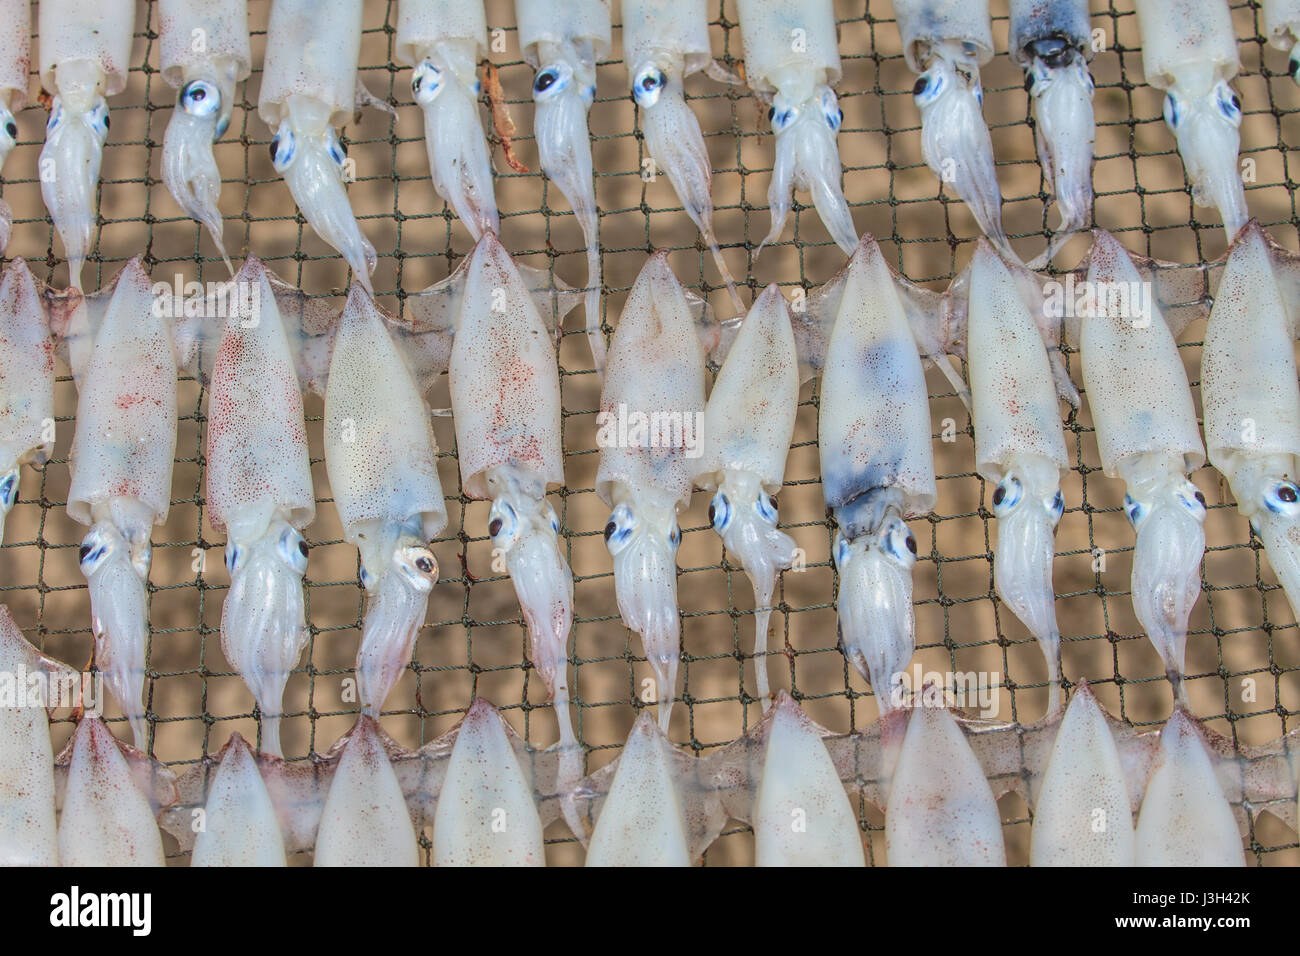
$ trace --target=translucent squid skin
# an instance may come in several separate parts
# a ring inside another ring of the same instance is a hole
[[[1242,178],[1238,163],[1242,114],[1240,99],[1229,83],[1239,70],[1236,36],[1226,0],[1137,0],[1136,6],[1143,47],[1144,68],[1149,85],[1165,91],[1164,120],[1175,135],[1196,205],[1215,206],[1221,215],[1229,243],[1248,219]]]
[[[31,5],[25,0],[0,0],[0,168],[17,142],[18,130],[15,115],[26,105],[30,63]],[[0,252],[8,245],[12,225],[12,212],[6,203],[0,200]]]
[[[597,422],[600,458],[595,487],[600,498],[612,508],[604,539],[613,558],[617,602],[626,625],[640,635],[658,686],[660,727],[667,727],[676,693],[676,672],[680,654],[680,625],[676,585],[676,556],[681,537],[676,514],[689,503],[692,490],[692,459],[700,456],[699,431],[704,409],[704,354],[684,292],[662,253],[654,254],[639,275],[625,305],[613,339]],[[636,421],[646,422],[638,431]]]
[[[1296,40],[1300,35],[1300,0],[1264,0],[1263,8],[1265,33],[1273,47],[1291,54],[1288,65],[1288,71],[1295,82],[1300,83],[1300,52],[1295,49]]]
[[[587,248],[588,274],[585,306],[588,338],[597,372],[603,373],[607,351],[600,327],[601,271],[598,231],[598,216],[588,118],[596,93],[596,62],[608,55],[612,38],[608,0],[516,0],[520,44],[526,59],[537,68],[531,89],[535,105],[534,128],[541,168],[568,200],[583,232]]]
[[[71,286],[81,289],[81,272],[92,242],[96,213],[96,192],[104,143],[109,129],[107,98],[125,88],[133,32],[135,5],[131,0],[50,0],[39,7],[40,75],[44,88],[54,94],[40,161],[42,197],[62,240],[68,261]]]
[[[1235,242],[1218,289],[1206,332],[1202,360],[1202,392],[1207,446],[1212,464],[1227,478],[1240,511],[1264,541],[1268,556],[1293,608],[1300,607],[1300,448],[1300,398],[1285,296],[1274,272],[1267,243],[1257,222],[1252,221]]]
[[[234,271],[224,248],[222,219],[218,206],[222,178],[212,148],[230,126],[237,83],[249,76],[251,61],[246,0],[166,0],[160,4],[160,44],[164,79],[179,92],[164,138],[162,169],[164,183],[180,207],[208,231],[230,270]]]
[[[1181,679],[1188,616],[1199,594],[1199,567],[1204,549],[1205,498],[1185,476],[1203,464],[1205,455],[1184,367],[1173,336],[1149,292],[1143,309],[1104,305],[1082,322],[1080,338],[1085,385],[1096,428],[1102,467],[1107,475],[1126,481],[1125,510],[1138,535],[1132,573],[1133,605],[1139,620],[1162,658],[1180,701],[1185,694]],[[1106,290],[1145,288],[1129,254],[1108,232],[1097,230],[1087,276],[1099,299]]]
[[[1002,199],[996,175],[991,138],[982,113],[982,90],[979,67],[993,56],[991,25],[987,0],[893,0],[908,65],[920,75],[912,91],[921,115],[923,157],[940,181],[951,185],[973,214],[981,230],[1005,256],[1015,257],[1001,222]]]
[[[487,31],[482,0],[401,0],[395,50],[397,60],[414,68],[411,84],[414,98],[424,113],[425,140],[434,186],[440,196],[450,204],[476,241],[487,231],[500,233],[499,217],[494,194],[491,158],[477,102],[481,86],[475,71],[476,62],[487,55]]]
[[[321,238],[341,254],[364,289],[373,294],[370,277],[376,265],[376,252],[361,230],[348,200],[345,183],[346,157],[336,129],[351,118],[356,105],[356,73],[361,41],[363,2],[357,0],[283,0],[272,7],[259,108],[260,117],[276,132],[269,148],[273,166],[285,181],[300,210]]]
[[[762,95],[771,97],[769,117],[776,139],[774,167],[768,194],[772,226],[758,249],[780,237],[792,205],[792,188],[810,191],[814,205],[836,244],[849,256],[857,246],[857,236],[841,184],[843,174],[836,138],[844,118],[832,86],[842,75],[837,49],[835,18],[832,0],[814,0],[810,4],[791,0],[740,0],[738,7],[748,82]]]
[[[842,296],[828,344],[823,372],[819,441],[824,497],[838,524],[832,552],[839,576],[838,608],[841,644],[849,660],[871,683],[883,714],[901,706],[894,683],[915,650],[911,574],[918,546],[904,519],[929,513],[936,499],[928,394],[918,350],[887,264],[874,240],[865,236],[846,267]]]

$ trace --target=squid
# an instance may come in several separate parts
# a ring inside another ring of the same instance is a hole
[[[988,0],[893,0],[907,65],[919,76],[912,91],[921,115],[923,158],[942,183],[950,184],[971,212],[984,235],[1009,259],[1016,258],[1002,224],[1002,199],[997,179],[991,137],[982,113],[983,95],[979,68],[990,60],[994,53]]]
[[[224,749],[208,794],[202,817],[203,826],[196,835],[190,865],[199,867],[242,866],[282,867],[287,865],[285,846],[270,793],[260,773],[253,754],[241,735],[235,733]]]
[[[27,104],[27,89],[30,64],[31,4],[26,0],[1,0],[0,5],[0,168],[18,142],[17,114]],[[0,253],[8,244],[12,227],[12,209],[0,199]]]
[[[1081,323],[1080,339],[1085,387],[1092,412],[1104,474],[1126,482],[1125,512],[1137,535],[1131,582],[1133,605],[1138,619],[1162,659],[1177,701],[1186,700],[1182,679],[1188,618],[1200,594],[1200,566],[1205,547],[1206,500],[1187,476],[1206,461],[1186,373],[1173,336],[1148,285],[1142,279],[1127,251],[1105,230],[1097,230],[1088,264],[1087,279],[1096,307]]]
[[[1238,165],[1242,112],[1240,99],[1230,84],[1240,68],[1236,37],[1226,0],[1136,0],[1145,75],[1149,85],[1165,92],[1164,119],[1175,136],[1196,205],[1218,208],[1229,243],[1248,220],[1242,175]]]
[[[159,7],[162,78],[179,93],[164,137],[162,167],[163,181],[181,209],[208,231],[227,266],[234,273],[223,242],[223,221],[218,205],[222,179],[213,151],[213,143],[222,137],[230,124],[237,84],[249,76],[252,61],[247,16],[247,0],[162,0]]]
[[[232,582],[222,608],[221,643],[225,655],[252,692],[261,715],[263,752],[281,757],[280,728],[284,687],[308,639],[302,581],[307,567],[309,548],[300,531],[314,520],[315,510],[300,386],[287,333],[263,264],[251,256],[232,280],[233,293],[211,369],[207,443],[207,498],[212,526],[226,533],[225,563]]]
[[[1300,0],[1264,0],[1263,7],[1265,34],[1274,48],[1290,53],[1288,71],[1295,82],[1300,83],[1300,50],[1295,49],[1297,38],[1300,38]]]
[[[1093,100],[1095,85],[1088,66],[1093,52],[1088,0],[1010,0],[1010,56],[1025,72],[1026,86],[1034,104],[1036,146],[1047,189],[1054,193],[1061,220],[1045,251],[1034,263],[1035,267],[1045,266],[1070,236],[1088,226],[1092,216],[1093,196],[1092,175],[1095,135]]]
[[[706,0],[624,0],[622,7],[624,54],[634,101],[640,109],[642,126],[651,160],[664,171],[687,212],[708,245],[716,265],[738,310],[744,311],[733,278],[721,254],[712,224],[711,163],[697,117],[684,100],[684,79],[697,72],[707,71],[715,77],[729,78],[711,58]]]
[[[52,452],[54,441],[54,351],[47,314],[40,289],[25,262],[16,257],[5,270],[0,282],[0,541],[3,537],[5,518],[16,502],[22,465],[43,466]]]
[[[1211,462],[1228,481],[1239,509],[1263,542],[1272,565],[1293,609],[1300,608],[1300,395],[1286,299],[1272,265],[1268,243],[1258,223],[1252,220],[1233,246],[1221,279],[1205,335],[1201,371],[1206,440]]]
[[[937,499],[927,390],[920,355],[888,266],[876,242],[865,236],[847,266],[822,373],[819,442],[824,497],[838,525],[832,551],[839,578],[838,615],[841,646],[850,662],[872,685],[883,716],[903,704],[896,682],[915,650],[911,571],[917,558],[917,542],[904,519],[929,514]]]
[[[369,599],[357,661],[357,687],[363,713],[378,717],[387,696],[409,661],[438,573],[438,563],[427,543],[446,527],[447,516],[436,463],[437,446],[427,409],[411,369],[386,330],[376,304],[359,285],[353,285],[335,337],[325,398],[324,425],[327,474],[347,539],[359,547],[361,558],[361,579]]]
[[[676,514],[689,504],[692,492],[692,459],[700,457],[700,423],[704,409],[705,356],[685,292],[669,268],[666,251],[655,254],[642,269],[625,304],[612,344],[597,420],[600,455],[595,491],[611,511],[603,536],[613,560],[616,597],[621,616],[629,628],[640,636],[657,685],[659,724],[666,731],[676,694],[676,675],[680,654],[680,619],[677,600],[676,555],[682,537]]]
[[[65,336],[69,359],[78,388],[77,424],[71,451],[71,481],[67,505],[69,516],[90,529],[80,545],[79,560],[90,594],[96,665],[103,672],[106,684],[129,721],[138,749],[148,746],[143,694],[149,629],[147,583],[151,560],[150,526],[164,522],[169,510],[177,425],[176,364],[170,331],[156,303],[152,285],[137,256],[128,264],[109,289],[76,307]]]
[[[499,216],[494,193],[491,159],[477,103],[481,85],[476,74],[476,63],[487,55],[487,28],[482,0],[400,0],[394,58],[414,69],[411,85],[414,98],[424,114],[426,148],[435,189],[467,227],[476,242],[486,232],[500,233]]]
[[[771,603],[778,571],[790,568],[796,548],[794,540],[779,530],[775,494],[780,490],[797,411],[800,376],[796,345],[786,304],[778,287],[773,283],[759,296],[744,322],[715,381],[703,418],[702,453],[692,464],[694,484],[714,493],[709,511],[712,526],[749,576],[755,597],[755,674],[758,697],[765,709],[771,704],[766,660]]]
[[[42,197],[65,248],[71,286],[81,289],[83,267],[93,240],[97,202],[96,196],[103,148],[110,126],[107,98],[121,92],[126,86],[136,7],[134,0],[46,0],[39,5],[40,77],[43,88],[53,94],[40,163]]]
[[[815,208],[835,243],[849,256],[857,245],[857,235],[841,185],[842,169],[836,139],[844,119],[833,87],[843,74],[838,51],[833,0],[738,0],[738,10],[748,83],[764,100],[770,100],[769,118],[776,141],[776,153],[768,196],[772,226],[758,249],[779,238],[792,207],[792,188],[810,191]]]
[[[344,258],[360,285],[373,294],[370,277],[378,261],[374,247],[361,231],[346,194],[347,158],[336,129],[351,120],[358,102],[357,70],[362,32],[363,0],[278,0],[272,5],[267,34],[267,49],[258,108],[259,115],[275,133],[269,150],[274,169],[283,177],[299,209],[318,235]]]
[[[537,69],[531,86],[535,107],[534,129],[542,172],[556,184],[571,206],[585,237],[588,268],[586,299],[586,331],[597,374],[603,374],[607,351],[601,329],[600,307],[602,286],[598,230],[598,215],[588,117],[596,92],[596,62],[608,58],[612,32],[609,0],[515,0],[519,41],[525,60]]]
[[[1054,535],[1066,505],[1059,481],[1070,466],[1058,406],[1058,396],[1045,343],[1020,294],[1016,280],[987,240],[980,240],[972,265],[968,319],[968,363],[973,403],[976,467],[981,477],[993,484],[992,507],[998,522],[998,539],[994,557],[994,578],[1000,596],[1040,643],[1049,673],[1049,714],[1057,713],[1061,705],[1060,633],[1056,617],[1053,581]]]

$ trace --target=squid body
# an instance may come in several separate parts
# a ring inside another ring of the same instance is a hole
[[[977,471],[995,486],[991,503],[998,522],[998,539],[994,557],[994,578],[1000,596],[1040,643],[1048,665],[1051,713],[1060,707],[1060,635],[1056,615],[1052,572],[1055,530],[1065,508],[1059,479],[1069,466],[1050,361],[1039,330],[1022,299],[1015,279],[991,245],[981,239],[972,266],[968,320],[968,363],[972,396]]]
[[[1136,615],[1162,659],[1178,700],[1186,699],[1182,682],[1188,617],[1200,594],[1200,566],[1205,547],[1205,498],[1187,477],[1204,463],[1205,455],[1184,367],[1175,341],[1148,285],[1141,278],[1127,251],[1108,232],[1097,230],[1086,275],[1097,306],[1082,322],[1080,336],[1084,379],[1104,472],[1126,482],[1125,511],[1137,534],[1132,573],[1132,597]]]
[[[272,5],[267,34],[267,51],[258,106],[259,115],[275,133],[269,150],[274,167],[284,179],[301,212],[321,238],[343,256],[357,280],[368,292],[372,292],[370,277],[377,263],[375,249],[362,233],[348,200],[346,155],[336,130],[351,119],[358,101],[357,68],[361,44],[363,0],[278,0]]]
[[[225,560],[232,581],[222,609],[222,649],[252,692],[262,717],[262,751],[281,756],[280,721],[285,684],[308,639],[302,582],[309,549],[300,531],[314,519],[315,509],[300,388],[289,340],[262,262],[250,256],[232,281],[236,294],[223,325],[211,373],[207,441],[209,515],[214,527],[227,533]]]
[[[90,529],[80,545],[79,560],[89,588],[96,663],[125,716],[129,719],[137,747],[145,748],[147,737],[143,698],[147,646],[149,638],[147,581],[151,559],[150,528],[165,521],[169,509],[177,423],[176,365],[169,328],[156,305],[152,285],[137,256],[107,289],[77,306],[69,328],[68,353],[78,388],[77,426],[72,445],[68,513]]]
[[[16,257],[5,270],[0,282],[0,540],[3,539],[4,519],[17,500],[21,464],[43,465],[52,451],[54,435],[54,353],[47,315],[40,289],[25,262]]]
[[[915,644],[911,573],[917,557],[917,543],[904,518],[928,514],[937,501],[927,389],[921,359],[888,265],[875,241],[865,236],[846,268],[822,375],[819,441],[824,496],[838,524],[832,551],[839,578],[838,614],[841,646],[849,660],[872,684],[882,714],[902,705],[895,682],[912,656]]]
[[[893,0],[908,66],[919,75],[912,92],[921,114],[923,157],[940,182],[951,185],[968,207],[982,231],[1007,258],[1015,258],[1002,224],[1002,198],[997,180],[991,138],[982,113],[983,95],[979,67],[993,58],[993,44],[988,0]]]
[[[749,576],[755,595],[755,672],[758,695],[765,709],[771,701],[766,659],[771,604],[777,572],[791,567],[796,543],[779,529],[775,494],[780,490],[797,411],[800,377],[795,343],[786,302],[774,283],[759,296],[743,323],[714,384],[703,418],[702,454],[691,463],[695,484],[714,493],[710,506],[710,522]]]
[[[667,176],[685,209],[702,234],[738,309],[743,309],[733,279],[721,255],[713,228],[713,206],[711,196],[711,163],[698,120],[684,100],[684,79],[705,69],[716,75],[721,71],[711,58],[706,0],[622,0],[624,56],[634,99],[641,111],[641,122],[651,159]]]
[[[572,207],[585,238],[587,255],[586,329],[597,373],[603,372],[607,352],[600,326],[601,268],[598,233],[598,215],[588,117],[596,92],[596,63],[608,56],[611,44],[611,16],[609,0],[516,0],[519,42],[525,59],[536,68],[532,89],[535,106],[534,129],[542,172],[556,184]]]
[[[1286,302],[1273,270],[1266,238],[1254,220],[1235,242],[1220,283],[1205,336],[1201,374],[1206,436],[1211,462],[1228,480],[1239,509],[1264,542],[1271,564],[1293,608],[1300,608],[1300,458],[1300,394]]]
[[[487,231],[499,233],[499,217],[494,194],[491,159],[478,106],[480,87],[475,65],[487,54],[487,28],[482,0],[400,0],[395,55],[398,62],[413,67],[412,93],[424,116],[426,146],[435,190],[450,205],[476,241]]]
[[[0,168],[17,143],[18,135],[17,114],[26,104],[30,64],[31,4],[26,0],[0,0]],[[8,245],[12,224],[12,211],[6,203],[0,200],[0,253]]]
[[[704,409],[705,357],[685,293],[669,267],[666,253],[657,253],[641,271],[625,304],[612,344],[598,417],[600,457],[595,489],[612,511],[603,535],[613,559],[617,602],[625,624],[640,635],[657,684],[660,727],[667,728],[676,692],[676,673],[680,655],[680,620],[677,599],[677,551],[682,537],[676,514],[691,501],[693,462],[700,457],[700,423]]]
[[[191,859],[192,866],[258,866],[275,867],[287,865],[284,842],[270,793],[259,771],[255,757],[241,735],[236,733],[225,748],[208,793],[203,815],[203,827],[196,836]]]
[[[237,84],[249,75],[252,61],[247,18],[247,0],[162,0],[159,7],[161,64],[164,80],[179,92],[164,138],[162,171],[165,184],[180,207],[208,231],[229,269],[230,264],[223,241],[223,222],[218,206],[222,178],[213,151],[213,143],[222,137],[230,124]]]
[[[763,98],[770,98],[769,118],[776,138],[776,153],[768,196],[772,226],[760,247],[779,238],[792,206],[792,189],[807,190],[832,239],[849,256],[857,245],[857,236],[841,184],[843,173],[836,139],[844,119],[833,87],[842,76],[833,0],[738,0],[738,12],[744,50],[747,81]]]
[[[1164,118],[1177,140],[1195,204],[1218,208],[1229,243],[1248,219],[1242,175],[1238,165],[1242,112],[1240,100],[1230,83],[1240,69],[1236,37],[1227,0],[1136,0],[1147,84],[1165,92]]]
[[[1295,49],[1296,40],[1300,37],[1300,0],[1264,0],[1263,9],[1265,33],[1273,47],[1291,54],[1288,65],[1288,70],[1295,82],[1300,83],[1300,52]]]
[[[427,543],[446,526],[446,511],[436,465],[437,449],[426,404],[410,368],[388,333],[374,302],[359,285],[353,285],[334,342],[325,401],[326,464],[331,487],[347,539],[357,545],[361,554],[361,578],[369,599],[357,664],[357,685],[363,712],[377,717],[388,694],[408,663],[438,574],[438,563]]]
[[[134,0],[47,0],[39,6],[39,73],[43,88],[53,94],[45,140],[40,159],[41,189],[44,202],[64,245],[71,285],[80,290],[82,269],[93,240],[97,203],[96,196],[103,148],[110,127],[107,97],[121,92],[126,86],[136,6]]]
[[[1088,65],[1093,52],[1088,0],[1011,0],[1009,45],[1012,59],[1025,70],[1027,88],[1033,101],[1037,149],[1047,189],[1054,193],[1062,222],[1038,263],[1045,265],[1070,235],[1086,227],[1091,220],[1093,201],[1092,172],[1096,123],[1093,110],[1094,83]]]

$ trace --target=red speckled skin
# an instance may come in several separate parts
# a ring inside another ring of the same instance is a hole
[[[16,258],[5,271],[0,287],[0,469],[7,469],[18,463],[47,459],[54,443],[43,441],[44,421],[53,418],[53,392],[55,375],[52,339],[36,282],[24,261]]]
[[[331,108],[331,124],[339,127],[351,119],[356,103],[356,74],[360,51],[364,0],[276,0],[271,9],[258,110],[263,120],[274,130],[283,118],[283,106],[289,97],[299,95],[323,102]]]
[[[41,82],[48,91],[56,90],[54,71],[62,63],[80,59],[94,61],[105,76],[103,93],[108,97],[120,92],[126,87],[127,72],[130,64],[136,5],[134,0],[42,0],[39,7],[39,58]]]
[[[247,19],[247,0],[160,0],[158,7],[160,42],[160,60],[165,80],[173,87],[181,87],[187,73],[221,58],[227,59],[237,64],[236,80],[248,77],[252,60]],[[196,44],[196,31],[202,31],[202,44]]]
[[[6,92],[10,92],[9,107],[15,112],[26,105],[30,65],[31,15],[31,0],[0,0],[0,97]]]

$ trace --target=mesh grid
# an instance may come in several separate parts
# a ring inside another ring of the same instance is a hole
[[[554,719],[525,654],[527,638],[505,569],[492,567],[486,504],[462,496],[449,418],[435,417],[450,524],[433,546],[442,567],[410,670],[394,690],[382,723],[401,743],[416,747],[452,727],[476,694],[489,698],[534,746],[555,742]],[[228,580],[204,501],[205,398],[197,382],[183,378],[172,513],[155,532],[147,697],[153,753],[179,771],[220,749],[233,731],[257,738],[251,699],[220,650],[218,619]],[[838,88],[846,118],[839,138],[847,194],[858,230],[875,233],[893,264],[912,280],[942,289],[968,259],[979,231],[958,198],[945,194],[920,157],[919,120],[889,3],[836,1],[845,74]],[[944,378],[929,374],[940,500],[935,515],[911,522],[921,549],[916,571],[917,659],[925,669],[996,672],[1000,718],[1030,722],[1046,710],[1046,670],[1033,638],[997,600],[992,583],[993,521],[984,484],[974,472],[970,420]],[[1211,469],[1192,476],[1210,501],[1202,597],[1191,620],[1186,681],[1195,714],[1242,743],[1260,743],[1288,730],[1297,709],[1297,625],[1257,541]],[[1171,692],[1129,603],[1132,533],[1122,512],[1123,486],[1101,474],[1086,400],[1065,422],[1074,471],[1063,484],[1067,507],[1057,538],[1056,584],[1067,679],[1088,678],[1110,711],[1139,726],[1158,726],[1169,713]],[[615,757],[639,709],[648,664],[617,616],[601,506],[593,491],[598,390],[577,312],[568,322],[560,351],[567,483],[555,500],[576,585],[571,677],[575,724],[593,771]],[[1184,263],[1212,259],[1226,247],[1216,213],[1194,208],[1158,93],[1144,85],[1136,20],[1129,2],[1092,3],[1105,48],[1094,59],[1097,119],[1096,218],[1131,250]],[[384,305],[403,313],[405,295],[445,276],[472,247],[467,233],[433,191],[408,72],[392,61],[397,3],[367,1],[360,78],[399,113],[368,112],[342,136],[357,167],[351,203],[380,256],[374,286]],[[90,289],[142,251],[154,280],[222,279],[226,271],[210,242],[176,207],[159,178],[162,138],[175,96],[157,70],[158,11],[141,1],[129,88],[115,99],[102,176],[99,238],[84,275]],[[860,729],[876,718],[875,698],[837,649],[830,523],[822,503],[816,452],[817,384],[804,387],[781,502],[782,526],[806,552],[806,567],[779,580],[767,667],[813,718],[837,733]],[[747,581],[708,526],[706,496],[699,495],[681,520],[683,657],[671,738],[701,755],[750,729],[762,714],[752,693],[753,598]],[[754,297],[768,281],[811,290],[844,263],[811,206],[797,202],[783,236],[755,262],[752,251],[766,232],[772,142],[763,106],[743,89],[699,77],[686,83],[714,162],[715,228],[731,269]],[[676,275],[727,312],[719,275],[665,177],[644,178],[645,149],[622,62],[602,63],[591,120],[601,221],[607,333],[649,251],[669,248]],[[42,473],[26,468],[0,556],[0,594],[29,638],[48,653],[80,666],[90,659],[89,598],[75,560],[82,529],[66,517],[67,453],[75,424],[72,379],[59,378],[56,454]],[[326,749],[352,724],[358,710],[347,691],[363,607],[355,549],[343,541],[323,468],[320,402],[309,398],[306,412],[319,505],[307,578],[311,642],[286,694],[285,753],[295,760]],[[216,156],[225,177],[222,204],[231,256],[254,252],[282,277],[341,305],[347,269],[302,219],[266,155],[271,133],[255,114],[268,3],[250,3],[255,68]],[[581,236],[566,200],[536,169],[528,66],[520,59],[510,2],[488,2],[493,51],[528,173],[511,172],[496,151],[503,240],[516,257],[578,285],[586,279]],[[1241,49],[1242,159],[1250,161],[1249,208],[1281,243],[1295,247],[1299,228],[1288,148],[1300,131],[1300,94],[1286,73],[1286,56],[1265,46],[1258,4],[1232,2]],[[1047,209],[1022,74],[1005,56],[1006,3],[993,0],[998,56],[982,72],[1009,233],[1026,259],[1042,249],[1057,214]],[[10,250],[59,287],[67,276],[35,176],[45,114],[36,105],[19,114],[20,144],[4,168],[4,195],[16,213]],[[1252,820],[1248,852],[1260,863],[1296,863],[1296,834],[1266,815]],[[715,54],[732,71],[743,55],[734,0],[708,0]],[[1001,801],[1011,862],[1027,860],[1028,810],[1017,796]],[[706,864],[752,861],[748,829],[733,824],[705,855]],[[1183,334],[1181,348],[1196,393],[1203,321]],[[552,863],[581,858],[559,824],[547,832]],[[860,805],[870,858],[879,861],[880,814]],[[1057,261],[1073,266],[1087,242],[1076,238]],[[445,379],[429,398],[435,408],[448,406]],[[1079,356],[1066,354],[1076,382]]]

